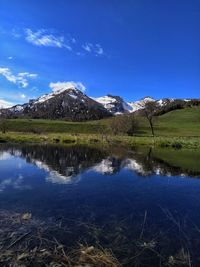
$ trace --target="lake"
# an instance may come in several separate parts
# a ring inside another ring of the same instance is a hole
[[[118,147],[107,149],[96,147],[79,146],[15,145],[1,144],[0,150],[0,266],[7,266],[155,266],[200,266],[200,258],[199,254],[200,238],[200,152],[196,150],[153,149],[147,147],[126,149]],[[110,258],[102,260],[101,253]],[[72,262],[68,259],[72,257]]]

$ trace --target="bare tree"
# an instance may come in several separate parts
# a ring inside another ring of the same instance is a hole
[[[128,127],[127,132],[128,135],[133,136],[137,131],[139,126],[139,122],[138,121],[137,116],[133,115],[135,114],[129,114],[131,115],[126,115],[126,122]]]
[[[153,138],[155,136],[154,125],[154,118],[156,114],[158,106],[156,102],[152,101],[145,103],[144,112],[145,116],[147,119],[149,123],[151,130]]]
[[[1,129],[2,133],[6,133],[7,126],[7,122],[6,118],[7,118],[5,110],[4,111],[3,107],[0,107],[0,131]]]
[[[133,114],[129,115],[119,115],[112,118],[109,124],[110,132],[115,135],[119,134],[123,134],[134,135],[138,127],[138,123],[137,120]]]

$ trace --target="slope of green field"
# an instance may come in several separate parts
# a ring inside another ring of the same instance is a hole
[[[11,119],[6,122],[6,125],[7,131],[20,132],[42,133],[75,133],[73,134],[80,133],[97,133],[101,127],[98,121],[86,122],[71,122],[56,120],[31,119]]]
[[[7,121],[6,124],[7,131],[20,132],[43,133],[75,133],[96,134],[100,133],[105,129],[106,129],[112,119],[113,118],[98,121],[76,122],[57,121],[51,120],[17,119],[12,119]],[[155,132],[156,136],[200,136],[200,107],[194,107],[185,109],[172,111],[165,114],[161,116],[155,118]],[[139,127],[136,135],[147,136],[151,135],[148,123],[146,119],[140,116],[139,121]]]
[[[157,135],[165,135],[166,130],[167,134],[166,135],[181,136],[200,136],[200,107],[192,107],[194,108],[189,108],[185,109],[172,111],[165,114],[161,116],[160,115],[157,121],[156,119],[156,131]]]
[[[191,108],[176,110],[169,112],[163,115],[159,116],[154,119],[155,134],[158,136],[200,136],[200,107],[194,107],[192,108]],[[140,134],[144,135],[148,135],[150,134],[150,130],[147,123],[146,119],[143,118],[141,121],[141,127],[139,131]]]

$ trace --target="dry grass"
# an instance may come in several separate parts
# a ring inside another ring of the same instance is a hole
[[[176,217],[168,210],[162,209],[165,218],[171,222],[171,228],[175,227],[180,234],[181,247],[171,253],[168,250],[171,241],[167,235],[168,228],[165,233],[161,232],[148,237],[147,232],[152,232],[148,224],[148,214],[146,210],[141,216],[141,222],[134,225],[136,235],[125,236],[124,230],[127,226],[125,221],[119,221],[109,218],[110,230],[105,226],[106,232],[102,229],[95,228],[95,224],[90,224],[79,221],[73,230],[80,232],[84,235],[84,228],[91,236],[96,232],[100,233],[94,238],[98,240],[102,236],[111,242],[115,253],[119,257],[121,262],[118,261],[111,249],[101,247],[100,242],[94,242],[94,245],[85,243],[80,243],[76,242],[70,247],[65,247],[59,239],[58,231],[69,239],[70,227],[62,225],[62,222],[42,221],[35,218],[29,213],[25,213],[21,214],[2,210],[0,212],[0,266],[18,267],[27,266],[73,267],[105,267],[136,266],[144,266],[193,267],[192,262],[191,249],[186,241],[189,239],[180,220]],[[195,235],[199,234],[199,228]],[[118,255],[123,255],[123,258]]]
[[[60,225],[53,223],[46,223],[31,217],[31,213],[18,214],[20,213],[12,213],[5,211],[0,211],[0,266],[7,266],[11,267],[24,266],[48,266],[57,267],[66,266],[73,267],[71,266],[94,267],[119,267],[120,265],[118,261],[113,254],[111,250],[100,247],[88,246],[90,245],[77,244],[76,248],[68,249],[64,246],[54,237],[47,237],[47,232],[52,229],[57,230],[56,228],[60,228]]]

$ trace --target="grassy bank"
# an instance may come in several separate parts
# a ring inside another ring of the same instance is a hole
[[[91,144],[109,146],[113,145],[128,146],[126,147],[141,145],[161,147],[170,147],[178,149],[183,148],[200,148],[200,137],[161,137],[163,136],[153,138],[151,137],[142,137],[136,136],[138,137],[122,136],[111,136],[109,135],[105,136],[98,134],[70,134],[56,133],[40,134],[24,133],[10,132],[5,134],[0,134],[0,143],[34,143],[51,144],[55,143],[60,144]]]
[[[139,117],[139,125],[135,135],[137,136],[123,136],[119,135],[115,136],[111,134],[111,128],[109,127],[112,118],[97,121],[77,122],[55,121],[51,120],[25,119],[12,119],[6,121],[6,126],[7,134],[0,134],[0,142],[11,142],[18,143],[22,142],[31,143],[52,143],[69,144],[73,143],[84,144],[100,144],[109,145],[118,144],[126,146],[142,145],[179,148],[200,148],[200,107],[194,107],[185,109],[172,111],[160,116],[156,117],[154,124],[156,138],[152,139],[150,129],[148,123],[144,117]]]

